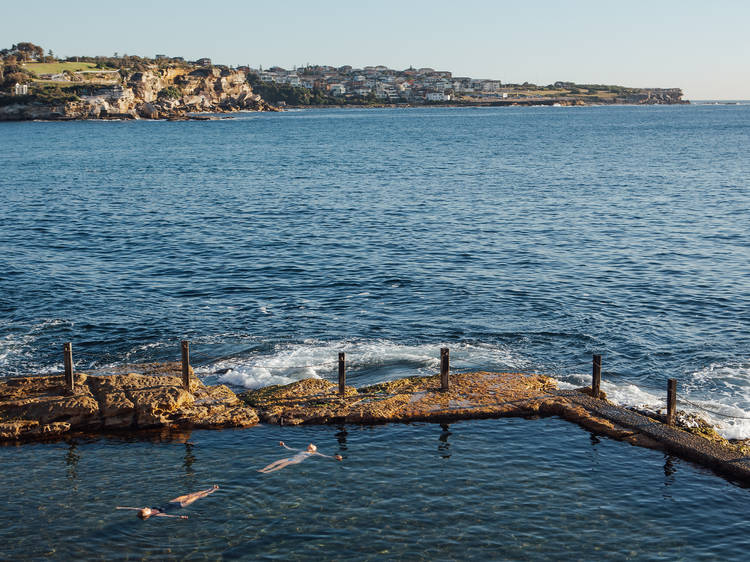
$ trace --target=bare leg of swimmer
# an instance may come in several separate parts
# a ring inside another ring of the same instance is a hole
[[[171,500],[170,499],[170,503],[179,503],[182,508],[193,503],[198,499],[205,497],[211,494],[217,490],[219,486],[215,485],[208,489],[180,496]]]
[[[290,459],[288,458],[284,458],[273,462],[263,468],[257,471],[264,473],[279,469],[286,465]]]
[[[305,459],[284,458],[286,459],[281,459],[273,463],[262,469],[258,472],[268,473],[276,471],[281,469],[292,464],[298,464]]]

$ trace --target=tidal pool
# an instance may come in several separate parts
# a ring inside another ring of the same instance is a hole
[[[6,499],[0,526],[0,556],[4,558],[167,559],[440,559],[658,559],[743,558],[750,546],[750,525],[745,514],[749,491],[700,468],[660,452],[599,438],[561,419],[483,419],[452,424],[396,424],[370,427],[350,426],[283,427],[264,425],[244,430],[200,431],[172,440],[115,438],[1,447]],[[156,518],[141,522],[132,511],[115,511],[116,506],[156,506],[184,493],[205,488],[218,483],[218,492],[183,509],[188,520]],[[322,453],[343,455],[343,462],[317,457],[268,475],[256,470],[289,453],[279,446],[280,439],[296,449],[315,442]]]

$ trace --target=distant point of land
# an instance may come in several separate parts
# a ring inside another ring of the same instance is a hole
[[[272,67],[268,69],[214,65],[208,57],[189,62],[183,58],[158,55],[152,58],[124,55],[56,58],[53,52],[28,41],[0,50],[0,120],[58,119],[177,119],[200,118],[200,114],[239,111],[275,111],[285,107],[338,106],[446,105],[459,106],[499,106],[625,104],[685,104],[680,88],[631,88],[617,85],[581,84],[560,81],[545,86],[528,83],[504,84],[497,80],[455,76],[451,72],[426,68],[396,70],[383,66],[350,67],[310,66],[291,69]]]

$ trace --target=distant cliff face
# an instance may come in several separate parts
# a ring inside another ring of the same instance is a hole
[[[690,103],[682,99],[683,91],[678,88],[671,88],[667,89],[659,88],[646,88],[630,94],[624,98],[624,102],[628,103],[643,104],[681,104]]]
[[[45,103],[32,99],[26,99],[0,107],[0,120],[59,119],[143,118],[147,119],[184,118],[191,113],[248,110],[261,111],[276,110],[254,93],[247,82],[245,72],[212,67],[192,68],[171,67],[162,69],[154,68],[129,74],[117,84],[98,84],[76,85],[76,90],[79,100],[56,104]]]

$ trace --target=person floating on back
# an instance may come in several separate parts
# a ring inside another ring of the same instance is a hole
[[[152,516],[177,518],[182,519],[188,519],[187,515],[175,515],[166,512],[176,509],[188,506],[197,500],[211,494],[219,488],[218,484],[211,487],[205,490],[195,492],[180,496],[170,500],[168,504],[159,508],[147,507],[142,508],[118,506],[116,509],[124,509],[137,511],[137,516],[145,520]]]
[[[344,459],[339,455],[329,456],[317,452],[317,447],[313,444],[309,444],[305,450],[300,450],[294,455],[290,457],[280,459],[257,471],[263,473],[274,472],[292,464],[297,464],[313,456],[321,456],[327,458],[331,458],[340,461]],[[278,445],[290,450],[296,450],[289,447],[281,440]]]

